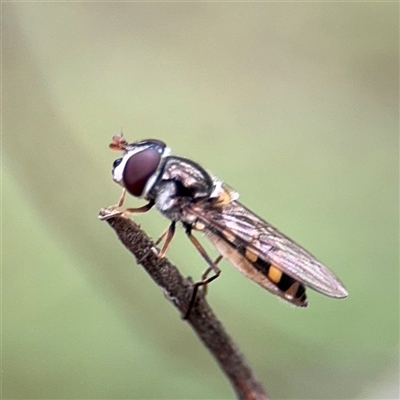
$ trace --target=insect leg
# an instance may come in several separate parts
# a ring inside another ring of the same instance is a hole
[[[126,194],[126,189],[124,188],[121,195],[119,200],[117,204],[111,207],[114,208],[118,208],[122,206],[125,200]]]
[[[209,266],[203,274],[202,276],[202,280],[194,283],[192,295],[189,304],[189,306],[185,314],[184,319],[188,318],[193,307],[195,302],[198,289],[201,286],[205,286],[212,281],[219,277],[221,270],[217,266],[215,262],[211,260],[207,253],[203,247],[197,239],[192,235],[190,226],[186,226],[186,233],[188,237],[192,243],[196,248]],[[211,271],[214,271],[214,275],[208,278],[207,277]],[[218,257],[216,261],[219,262],[223,257]]]
[[[157,242],[161,241],[163,237],[167,234],[167,236],[163,246],[159,254],[158,255],[159,258],[163,258],[164,257],[169,246],[175,233],[175,229],[176,223],[174,220],[170,225],[166,232],[164,232],[160,239]]]
[[[152,250],[156,246],[161,242],[166,235],[168,235],[166,240],[162,248],[158,254],[158,258],[163,258],[171,242],[175,232],[175,221],[171,223],[171,224],[161,235],[150,249],[147,251],[145,253],[138,261],[139,265],[143,260]]]
[[[148,203],[143,206],[136,208],[128,208],[120,212],[122,214],[126,214],[143,213],[148,211],[154,206],[154,202],[153,201],[149,201],[149,203]]]
[[[121,195],[117,203],[113,205],[108,207],[107,209],[110,210],[114,210],[121,207],[123,204],[125,200],[126,195],[126,191],[125,187],[122,191]]]
[[[123,215],[123,214],[127,215],[135,213],[143,213],[148,211],[153,207],[154,203],[155,202],[151,201],[143,206],[136,208],[128,208],[124,210],[116,211],[116,209],[120,208],[123,204],[125,200],[126,193],[126,189],[123,189],[122,193],[118,202],[118,203],[107,208],[108,211],[110,211],[110,214],[100,217],[101,220],[105,220],[119,215]]]
[[[126,195],[126,191],[125,187],[122,191],[121,195],[117,203],[111,206],[107,207],[107,209],[110,213],[107,215],[105,215],[98,218],[101,220],[105,220],[118,215],[122,214],[122,212],[120,211],[114,211],[119,208],[123,205]]]
[[[208,275],[213,269],[212,267],[209,267],[203,272],[202,277],[202,281],[206,280],[206,279]],[[224,258],[222,257],[224,256],[220,255],[215,259],[214,264],[216,265]],[[203,290],[204,296],[207,292],[207,284],[204,284],[203,286]]]
[[[215,259],[214,264],[216,265],[224,258],[222,257],[224,256],[220,255]]]
[[[169,231],[170,227],[168,227],[161,235],[154,244],[156,246],[160,243],[167,234]]]
[[[214,266],[210,266],[203,272],[202,276],[202,280],[205,280],[210,272],[214,269]],[[223,256],[221,256],[221,255],[217,257],[215,261],[213,261],[213,264],[216,265],[222,260]]]

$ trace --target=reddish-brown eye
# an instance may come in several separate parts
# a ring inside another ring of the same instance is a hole
[[[161,153],[154,148],[149,148],[134,154],[127,160],[123,173],[123,182],[125,187],[129,193],[136,197],[140,197],[148,181],[156,171],[160,163]]]

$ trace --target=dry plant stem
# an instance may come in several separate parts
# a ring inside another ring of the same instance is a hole
[[[254,373],[247,364],[243,356],[212,311],[204,297],[203,291],[199,289],[195,304],[187,321],[218,362],[223,371],[229,379],[239,399],[267,400],[269,398]],[[193,281],[189,278],[184,278],[175,266],[165,258],[160,259],[152,250],[154,246],[153,242],[135,222],[122,216],[115,216],[106,220],[116,233],[123,244],[136,258],[152,278],[161,288],[167,297],[184,316],[188,308],[193,289]],[[107,210],[101,210],[99,216],[107,215]]]

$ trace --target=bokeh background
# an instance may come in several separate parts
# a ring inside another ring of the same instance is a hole
[[[154,398],[221,399],[235,396],[214,360],[156,286],[121,245],[110,228],[96,218],[100,208],[115,203],[121,191],[111,180],[111,164],[118,155],[108,150],[109,139],[122,129],[128,141],[153,137],[166,141],[176,154],[185,155],[197,161],[238,190],[244,203],[317,255],[344,281],[350,294],[346,300],[332,300],[309,290],[309,309],[297,310],[278,300],[223,262],[223,276],[210,286],[208,300],[274,399],[354,399],[398,398],[399,288],[398,164],[399,10],[398,3],[71,3],[2,3],[3,194],[2,283],[3,398],[36,399],[87,399]],[[198,279],[206,266],[183,234],[178,234],[168,256],[186,274]],[[157,237],[168,223],[155,211],[136,218],[151,236]],[[130,198],[127,205],[140,205],[139,201]]]

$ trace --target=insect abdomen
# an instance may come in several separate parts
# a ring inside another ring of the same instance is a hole
[[[215,246],[222,256],[242,272],[246,276],[274,294],[279,296],[297,306],[303,307],[307,306],[307,299],[304,285],[284,273],[270,263],[260,258],[252,250],[241,245],[234,236],[228,231],[223,232],[216,230],[212,231],[206,229],[202,231]]]
[[[271,281],[282,293],[282,297],[299,306],[303,307],[307,306],[307,298],[304,285],[294,279],[281,271],[270,263],[260,258],[252,251],[247,248],[245,249],[239,249],[239,252],[245,256],[247,260],[251,262],[254,267]]]

